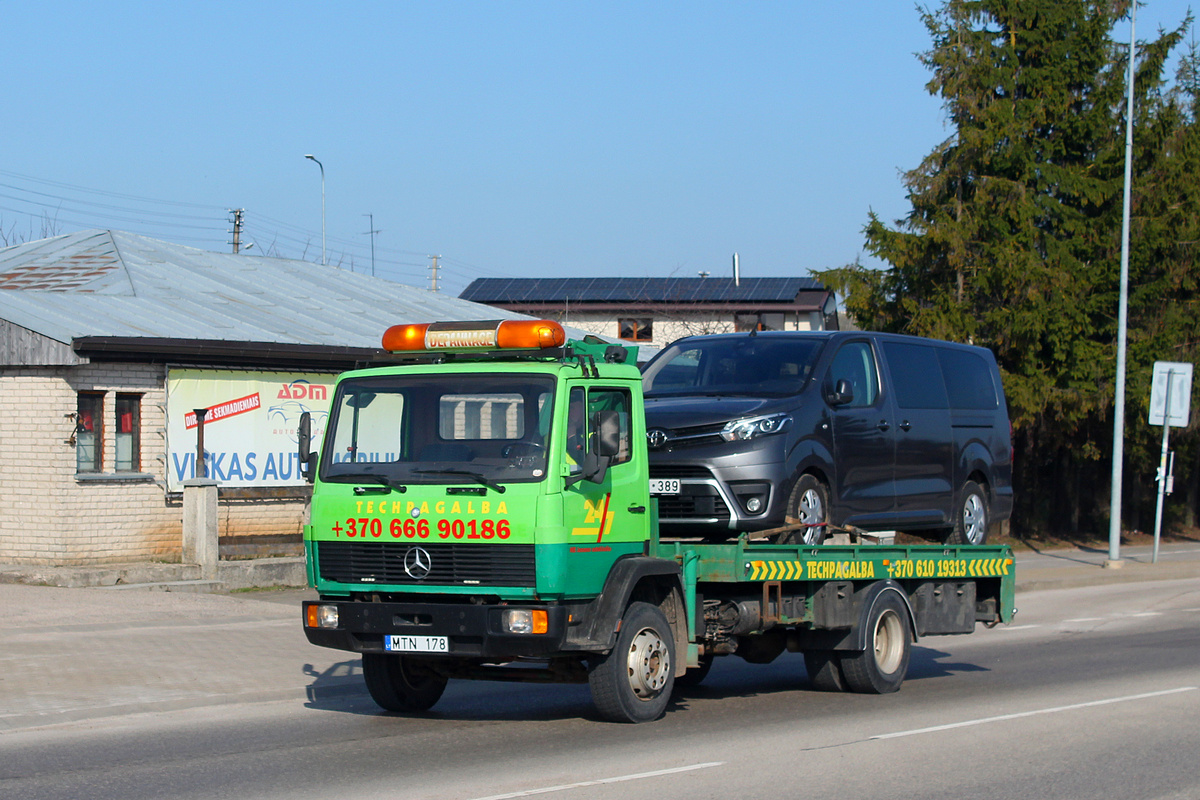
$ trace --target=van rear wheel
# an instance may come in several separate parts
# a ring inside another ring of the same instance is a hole
[[[800,476],[793,488],[789,499],[787,519],[788,524],[800,523],[805,526],[790,532],[787,542],[793,544],[818,545],[826,538],[829,510],[829,493],[827,488],[821,481],[811,474],[806,473]]]
[[[955,514],[954,525],[945,541],[949,544],[981,545],[987,542],[988,526],[987,496],[981,486],[973,481],[967,481],[963,487]]]

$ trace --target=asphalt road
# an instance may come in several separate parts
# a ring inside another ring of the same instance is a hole
[[[383,714],[354,686],[311,699],[257,701],[97,718],[0,733],[0,798],[458,798],[542,797],[555,798],[898,798],[1198,798],[1200,789],[1200,582],[1189,579],[1022,593],[1016,624],[967,636],[927,638],[915,649],[909,679],[898,694],[882,696],[816,693],[808,687],[801,658],[789,654],[764,667],[721,658],[702,687],[679,691],[665,719],[640,727],[596,721],[586,687],[454,682],[433,713],[408,717]]]

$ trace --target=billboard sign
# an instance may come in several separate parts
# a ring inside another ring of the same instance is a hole
[[[270,487],[303,485],[304,481],[298,469],[297,436],[299,417],[305,411],[311,412],[315,442],[323,436],[335,375],[322,373],[260,372],[226,370],[170,369],[167,381],[167,491],[182,491],[183,481],[197,477],[196,460],[197,432],[196,409],[206,408],[204,434],[207,475],[224,487]]]

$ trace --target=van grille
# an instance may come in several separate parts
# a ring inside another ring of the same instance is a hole
[[[684,478],[712,479],[712,474],[707,467],[695,465],[681,465],[650,463],[649,468],[649,477],[663,479]]]
[[[344,583],[415,585],[470,585],[520,587],[534,587],[536,583],[534,544],[491,544],[356,542],[322,542],[316,543],[318,569],[322,579]],[[428,576],[418,579],[405,571],[405,556],[416,546],[427,552],[430,569]]]
[[[692,519],[718,519],[729,520],[730,510],[720,496],[707,487],[686,487],[685,491],[698,490],[701,494],[658,495],[660,519],[664,521]]]

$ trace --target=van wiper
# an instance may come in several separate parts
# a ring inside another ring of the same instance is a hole
[[[344,478],[374,482],[397,492],[402,493],[407,492],[407,486],[395,482],[383,475],[372,473],[350,473],[337,475],[338,478]]]
[[[493,489],[499,493],[505,493],[506,487],[486,477],[480,473],[468,470],[449,468],[442,469],[416,469],[413,473],[422,474],[457,475],[467,476],[474,479],[475,481],[488,488]]]

